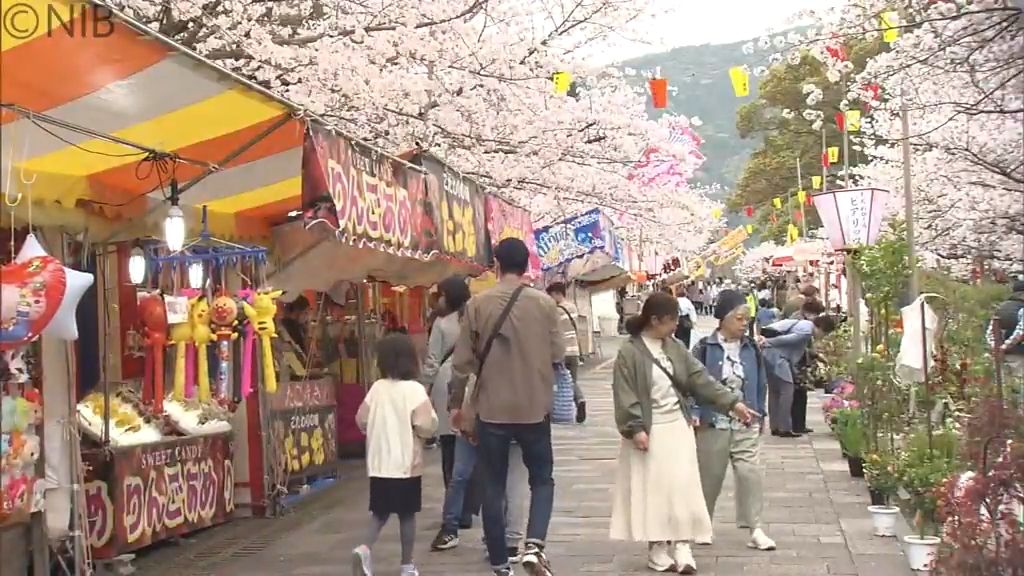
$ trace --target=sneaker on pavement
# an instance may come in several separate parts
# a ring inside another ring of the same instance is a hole
[[[420,576],[419,572],[415,566],[411,564],[406,565],[401,565],[401,571],[400,576]]]
[[[553,576],[550,564],[543,550],[536,545],[528,543],[521,557],[521,563],[529,576]]]
[[[438,532],[431,544],[431,549],[435,551],[443,551],[452,549],[457,547],[460,543],[458,535],[446,531],[443,529]]]
[[[649,549],[648,566],[651,570],[659,572],[673,572],[676,568],[676,564],[672,556],[669,543],[665,542],[656,542],[649,545]]]
[[[587,417],[586,405],[586,401],[581,401],[576,404],[576,423],[581,424],[585,422]]]
[[[367,546],[361,545],[353,550],[352,555],[353,572],[354,576],[373,576],[371,552]]]
[[[675,542],[672,546],[672,557],[677,571],[681,574],[697,574],[696,562],[692,553],[692,550],[689,544],[685,542]]]
[[[748,543],[748,547],[763,551],[770,551],[776,549],[776,543],[764,533],[762,529],[758,528],[751,533],[751,538]]]
[[[515,576],[513,570],[510,568],[500,568],[502,569],[497,569],[493,571],[494,576]]]

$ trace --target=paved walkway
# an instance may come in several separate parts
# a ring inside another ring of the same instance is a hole
[[[909,573],[895,539],[872,538],[866,486],[850,478],[838,446],[822,422],[819,399],[811,399],[809,422],[817,431],[809,437],[785,441],[767,436],[763,454],[766,465],[765,527],[780,547],[776,552],[760,552],[746,548],[747,532],[730,524],[734,516],[731,474],[724,490],[715,519],[715,545],[697,549],[698,571],[703,576],[813,576],[832,575],[865,576],[903,576]],[[291,515],[277,520],[243,520],[197,535],[189,541],[140,555],[137,565],[140,574],[277,576],[287,574],[301,576],[348,574],[349,553],[365,532],[367,483],[359,463],[345,464],[346,478],[304,503]],[[589,421],[585,426],[555,427],[556,506],[549,536],[549,551],[557,576],[586,574],[625,575],[647,574],[644,545],[608,541],[610,498],[619,438],[614,428],[610,387],[611,361],[589,363],[581,379],[588,398]],[[424,481],[424,512],[419,516],[418,565],[425,576],[444,574],[488,575],[479,529],[464,531],[460,548],[444,553],[429,552],[429,543],[438,528],[442,489],[437,452],[430,452],[430,472]],[[397,523],[387,526],[375,553],[378,574],[398,575]],[[611,356],[618,342],[605,343],[605,356]]]

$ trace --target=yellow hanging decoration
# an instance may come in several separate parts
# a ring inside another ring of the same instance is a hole
[[[822,177],[820,176],[813,176],[811,177],[812,181],[812,185],[813,189],[821,189],[822,181]]]
[[[741,66],[736,66],[729,69],[729,74],[733,89],[736,97],[745,97],[749,95],[749,73]]]
[[[850,110],[846,112],[846,127],[849,132],[859,132],[861,125],[861,110]]]
[[[554,92],[556,95],[563,96],[567,94],[571,87],[572,81],[572,74],[568,72],[555,72],[552,77],[554,88]]]
[[[835,163],[839,161],[840,155],[840,147],[828,147],[827,149],[828,159],[830,163]]]
[[[799,228],[791,222],[788,226],[788,242],[791,244],[795,243],[799,238]]]
[[[745,227],[746,231],[748,234],[752,234],[754,228],[752,224],[747,224]]]
[[[798,201],[801,205],[805,203],[806,203],[807,194],[806,191],[801,189],[797,191],[797,197]]]
[[[879,17],[883,31],[882,37],[885,42],[890,44],[896,41],[900,37],[899,20],[899,14],[895,11],[888,11],[880,14]]]
[[[712,215],[713,219],[717,220],[721,218],[722,216],[722,210],[719,208],[715,208],[713,209],[712,210]]]
[[[777,197],[776,197],[772,199],[773,207],[777,209],[781,209],[782,207],[782,202],[781,198]]]

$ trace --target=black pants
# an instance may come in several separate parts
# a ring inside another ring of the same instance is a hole
[[[806,421],[808,394],[808,390],[801,384],[797,384],[794,392],[791,412],[793,431],[800,432],[807,430]]]
[[[455,457],[455,440],[456,438],[454,434],[440,435],[438,442],[441,450],[442,460],[442,468],[444,483],[446,488],[450,485],[452,477]]]
[[[690,348],[690,344],[692,329],[692,327],[686,327],[681,323],[676,326],[675,335],[676,339],[680,340],[686,347],[688,349]]]

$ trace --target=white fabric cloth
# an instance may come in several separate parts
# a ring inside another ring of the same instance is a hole
[[[689,316],[695,325],[697,321],[698,315],[695,306],[689,298],[685,296],[681,296],[676,299],[680,309],[680,316]]]
[[[655,421],[667,420],[671,421],[681,414],[681,409],[678,396],[668,375],[656,365],[652,365],[652,415]],[[663,350],[663,342],[643,336],[642,340],[659,364],[667,369],[670,373],[674,373],[672,364]]]
[[[650,435],[648,452],[637,451],[631,440],[623,439],[619,453],[616,484],[613,494],[613,504],[610,534],[611,539],[638,542],[711,540],[712,526],[704,499],[699,471],[693,430],[681,415],[679,411],[673,421],[654,422]]]
[[[722,366],[722,383],[742,398],[745,379],[745,375],[740,357],[742,340],[727,341],[720,336],[719,341],[723,348],[725,357]],[[741,430],[746,427],[736,419],[730,415],[714,413],[712,421],[712,425],[717,429],[730,430]]]
[[[372,385],[356,415],[357,424],[367,435],[367,450],[366,459],[368,476],[383,478],[408,478],[422,475],[423,443],[417,440],[429,438],[434,434],[438,424],[438,418],[421,383],[410,380],[380,379]]]
[[[938,326],[938,318],[932,309],[924,300],[928,295],[920,295],[914,302],[901,309],[903,333],[899,352],[896,359],[896,374],[904,382],[920,382],[924,381],[925,355],[927,355],[927,368],[930,369],[934,363],[933,357],[935,332]],[[925,326],[922,330],[922,304]],[[923,348],[927,344],[927,353]]]

